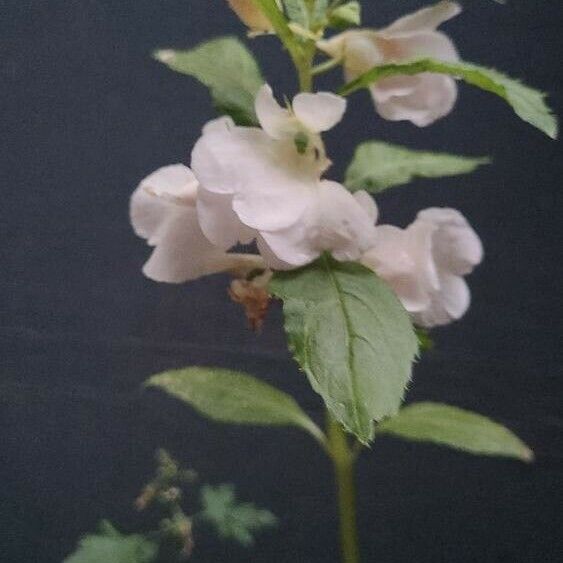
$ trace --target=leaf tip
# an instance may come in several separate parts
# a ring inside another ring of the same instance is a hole
[[[166,383],[170,379],[164,374],[156,374],[148,378],[142,385],[143,388],[158,387],[162,387],[162,385]]]
[[[526,446],[524,446],[524,447],[521,454],[521,459],[526,463],[530,464],[534,463],[536,458],[534,453],[532,449]]]
[[[170,62],[174,59],[175,55],[174,51],[170,49],[161,49],[159,50],[155,50],[152,54],[154,59],[158,61],[166,64]]]
[[[547,133],[549,137],[553,140],[557,140],[559,137],[559,125],[558,121],[555,117],[552,124],[552,125],[548,131]]]

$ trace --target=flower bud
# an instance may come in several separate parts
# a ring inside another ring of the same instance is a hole
[[[253,32],[270,32],[274,30],[269,20],[255,4],[252,0],[228,0],[230,6],[235,12],[243,23]]]

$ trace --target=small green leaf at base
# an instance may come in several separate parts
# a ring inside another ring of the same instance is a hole
[[[489,158],[459,156],[443,153],[438,153],[413,150],[401,146],[375,141],[359,144],[352,161],[346,172],[345,185],[351,191],[366,190],[372,193],[379,193],[389,188],[405,184],[417,177],[434,178],[471,173],[482,165],[490,163]]]
[[[371,271],[358,264],[337,262],[328,256],[324,256],[316,262],[298,270],[276,273],[270,285],[270,292],[284,301],[285,328],[294,357],[306,374],[314,390],[321,395],[329,411],[346,429],[366,445],[373,437],[373,421],[396,414],[402,402],[406,386],[411,376],[412,364],[418,349],[417,340],[408,315],[390,288]]]
[[[124,535],[120,533],[108,522],[104,521],[100,525],[99,533],[86,536],[80,541],[78,549],[64,560],[64,563],[99,563],[103,562],[112,563],[153,563],[156,559],[159,545],[140,535]]]
[[[444,404],[428,402],[421,402],[403,408],[397,416],[385,420],[376,427],[376,434],[390,434],[408,440],[435,443],[478,455],[507,457],[519,459],[526,462],[532,462],[534,458],[532,450],[513,433],[505,427],[480,414]]]
[[[233,540],[247,547],[254,545],[254,536],[258,533],[277,524],[277,519],[270,511],[257,508],[253,503],[241,503],[237,502],[233,485],[224,484],[217,486],[204,486],[201,491],[202,512],[198,516],[207,523],[212,525],[221,539]]]
[[[308,432],[319,441],[324,441],[323,433],[305,413],[291,396],[247,374],[219,368],[191,367],[183,369],[165,372],[151,377],[145,385],[156,387],[187,403],[202,415],[219,422],[252,425],[277,426],[296,426]]]
[[[409,62],[388,64],[377,66],[368,71],[339,90],[340,95],[348,95],[362,88],[366,88],[380,80],[394,76],[405,75],[411,75],[427,72],[450,75],[482,89],[495,94],[504,99],[513,109],[520,118],[540,130],[553,139],[557,138],[558,130],[557,120],[545,101],[545,94],[503,74],[495,70],[462,61],[454,62],[446,62],[433,59],[422,59]]]
[[[253,125],[257,123],[254,107],[255,96],[264,82],[258,65],[253,55],[239,39],[232,37],[221,37],[201,44],[190,50],[159,50],[154,53],[154,58],[163,63],[173,70],[183,74],[192,76],[209,88],[215,106],[220,113],[231,116],[238,125]]]
[[[349,27],[358,26],[361,24],[361,4],[357,1],[350,1],[332,10],[330,14],[329,23],[332,27],[339,29],[345,29]]]

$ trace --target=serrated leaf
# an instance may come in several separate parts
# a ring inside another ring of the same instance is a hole
[[[253,503],[241,503],[237,502],[233,485],[224,484],[215,487],[207,485],[202,488],[201,493],[202,511],[199,516],[214,527],[221,539],[228,539],[236,541],[244,546],[251,546],[254,542],[254,536],[258,533],[277,524],[277,519],[269,510],[257,508]]]
[[[145,385],[160,388],[175,397],[189,404],[202,415],[219,422],[252,425],[285,426],[296,426],[310,433],[318,440],[323,441],[323,434],[316,425],[305,413],[291,396],[249,375],[239,372],[218,368],[191,367],[183,369],[165,372],[151,377]]]
[[[488,164],[491,160],[481,157],[466,157],[443,153],[419,151],[396,145],[375,141],[360,144],[345,174],[345,184],[351,191],[366,190],[372,193],[378,193],[389,188],[405,184],[417,177],[432,178],[471,173],[481,165]]]
[[[367,87],[376,82],[385,78],[400,75],[412,75],[424,72],[430,72],[450,75],[461,79],[470,84],[497,95],[504,99],[513,109],[520,118],[537,128],[553,139],[557,138],[558,128],[557,120],[545,101],[545,94],[503,74],[495,70],[462,61],[454,62],[447,62],[431,59],[423,59],[415,61],[382,65],[375,67],[340,89],[339,94],[347,95],[359,89]]]
[[[331,12],[329,20],[331,26],[338,28],[346,28],[354,26],[359,26],[361,23],[361,4],[357,1],[351,1],[339,6],[333,10]]]
[[[408,406],[400,411],[398,415],[379,424],[376,429],[376,434],[391,434],[407,440],[427,442],[431,442],[479,455],[508,457],[515,458],[528,462],[533,460],[533,452],[513,433],[505,427],[482,415],[445,404],[426,402],[421,402]]]
[[[270,285],[270,291],[284,301],[285,327],[291,349],[297,361],[306,373],[314,390],[321,395],[333,416],[361,441],[367,444],[373,437],[373,421],[396,414],[403,399],[405,388],[411,376],[412,363],[419,347],[408,315],[390,288],[371,271],[358,264],[337,262],[328,256],[324,256],[316,262],[298,270],[276,273]]]
[[[309,11],[307,6],[304,0],[283,0],[283,2],[288,19],[293,22],[298,24],[304,28],[304,29],[308,29],[310,25],[309,16]]]
[[[232,37],[221,37],[201,44],[190,50],[159,50],[154,53],[155,58],[177,72],[192,76],[209,88],[215,106],[220,113],[231,116],[238,125],[253,125],[257,123],[254,105],[256,94],[264,82],[258,65],[253,55],[239,39]]]
[[[76,551],[65,559],[63,563],[99,563],[103,562],[120,563],[152,563],[156,560],[158,545],[142,535],[124,535],[120,533],[108,522],[102,522],[99,533],[86,536],[81,540]]]

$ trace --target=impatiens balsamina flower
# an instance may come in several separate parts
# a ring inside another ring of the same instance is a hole
[[[131,221],[136,234],[146,239],[149,245],[155,248],[150,258],[144,266],[143,271],[147,277],[159,282],[179,283],[217,272],[229,271],[241,276],[254,269],[265,267],[259,256],[236,254],[228,254],[222,249],[210,243],[203,234],[197,220],[196,205],[198,182],[190,169],[181,164],[162,167],[144,179],[132,195],[130,206]]]
[[[262,128],[236,127],[230,119],[224,118],[208,124],[192,152],[192,168],[200,183],[200,193],[197,204],[198,216],[202,230],[212,243],[226,250],[246,237],[256,239],[259,250],[269,266],[275,269],[286,269],[303,265],[315,259],[324,251],[330,251],[337,260],[356,260],[373,244],[374,228],[356,198],[341,185],[321,178],[329,163],[325,156],[320,134],[340,122],[346,107],[345,99],[330,93],[298,94],[289,108],[282,108],[275,100],[269,86],[265,85],[256,98],[256,112]]]
[[[391,286],[413,318],[414,322],[420,326],[431,327],[446,324],[463,316],[470,304],[470,293],[463,276],[468,275],[483,258],[482,242],[462,214],[451,208],[430,208],[420,212],[414,222],[406,230],[385,224],[377,227],[377,243],[362,259],[363,264],[372,269]]]
[[[269,20],[255,4],[252,0],[228,0],[229,4],[244,24],[253,32],[270,32],[274,30]]]
[[[318,44],[319,48],[334,58],[343,60],[346,80],[353,80],[377,65],[406,61],[427,57],[445,61],[455,61],[459,59],[455,46],[447,36],[436,29],[439,25],[460,13],[461,7],[455,2],[443,1],[396,20],[392,25],[380,30],[359,29],[347,31]],[[377,111],[383,118],[393,121],[407,120],[422,128],[451,112],[457,97],[457,85],[451,77],[433,73],[421,73],[411,76],[394,76],[379,81],[370,88]]]

